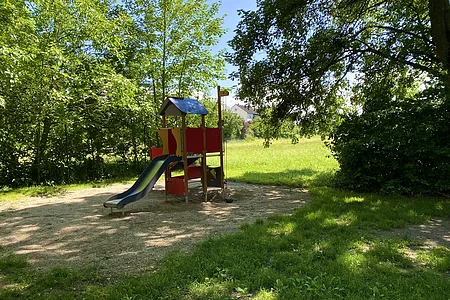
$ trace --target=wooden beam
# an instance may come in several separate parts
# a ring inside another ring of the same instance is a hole
[[[186,125],[186,116],[184,113],[182,116],[182,152],[184,168],[184,190],[186,203],[188,203],[188,168],[187,151],[186,130],[187,126]]]
[[[168,188],[168,184],[169,178],[171,174],[170,173],[169,166],[168,166],[165,171],[164,173],[165,191],[165,199],[167,202]],[[162,116],[162,128],[166,128],[166,116],[164,113]],[[168,140],[167,143],[167,147],[169,147],[168,144]]]
[[[218,104],[218,126],[220,134],[220,139],[221,143],[220,150],[220,166],[222,174],[221,186],[222,192],[224,189],[224,175],[223,158],[224,154],[223,149],[223,129],[222,114],[222,110],[221,95],[220,86],[217,86]]]
[[[202,176],[202,183],[203,191],[204,201],[207,201],[207,171],[206,156],[207,152],[206,145],[206,132],[205,115],[202,115],[202,124],[203,140],[203,144],[202,159],[201,159],[203,175]]]

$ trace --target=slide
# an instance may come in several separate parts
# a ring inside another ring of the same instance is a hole
[[[172,163],[181,161],[182,157],[162,155],[154,158],[146,168],[131,188],[124,192],[113,196],[104,202],[104,207],[109,208],[113,208],[122,209],[126,205],[130,203],[134,202],[140,199],[149,193],[152,189],[159,178],[164,172],[167,167]]]

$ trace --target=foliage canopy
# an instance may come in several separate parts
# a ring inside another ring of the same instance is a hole
[[[105,158],[118,159],[125,163],[131,161],[136,163],[146,157],[148,140],[157,140],[157,128],[161,125],[157,111],[165,95],[193,96],[193,91],[202,92],[205,87],[214,86],[216,80],[222,76],[224,62],[220,54],[212,55],[211,48],[223,33],[223,19],[217,16],[218,4],[209,5],[203,0],[131,0],[118,3],[112,0],[31,0],[6,0],[0,2],[0,127],[0,185],[17,185],[63,183],[89,179],[98,179],[111,176],[112,171],[106,169]],[[122,173],[126,171],[124,167],[115,171]]]
[[[299,122],[305,133],[313,133],[317,128],[328,131],[337,114],[347,107],[350,93],[352,102],[360,104],[365,101],[358,90],[372,83],[372,77],[378,75],[384,76],[387,71],[407,68],[411,76],[423,73],[432,78],[442,78],[442,68],[435,54],[435,48],[431,39],[427,2],[409,0],[391,1],[346,0],[337,1],[309,1],[266,0],[258,2],[258,9],[254,11],[241,11],[242,19],[230,44],[234,51],[227,59],[240,69],[232,75],[240,80],[241,86],[238,92],[239,96],[259,107],[273,107],[273,121],[288,117]]]
[[[332,138],[332,149],[340,163],[343,181],[354,187],[380,189],[394,184],[393,190],[445,192],[450,189],[450,179],[445,177],[437,181],[436,176],[450,170],[448,134],[450,84],[448,59],[450,19],[449,3],[445,0],[427,1],[410,0],[388,1],[356,0],[314,1],[260,0],[256,11],[241,11],[242,19],[230,44],[234,51],[227,59],[239,68],[233,75],[241,84],[238,95],[252,104],[269,112],[271,126],[268,130],[267,137],[277,137],[282,120],[289,119],[299,124],[302,134],[309,135],[317,133],[330,134]]]

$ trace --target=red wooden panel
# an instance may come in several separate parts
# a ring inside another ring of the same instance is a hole
[[[168,135],[168,141],[169,155],[176,155],[177,145],[176,141],[173,135],[171,130],[169,130]]]
[[[172,177],[168,179],[167,186],[167,193],[174,195],[184,195],[184,179],[181,177]]]
[[[222,144],[221,141],[220,136],[220,132],[219,128],[206,128],[206,145],[207,151],[208,153],[215,152],[220,152]]]
[[[201,165],[193,165],[188,167],[188,178],[191,179],[201,178],[203,175],[203,170]]]
[[[151,159],[152,159],[158,156],[161,156],[163,151],[163,148],[151,147]]]
[[[203,132],[202,128],[186,128],[186,136],[187,148],[187,152],[190,152],[194,154],[201,154],[203,151]]]

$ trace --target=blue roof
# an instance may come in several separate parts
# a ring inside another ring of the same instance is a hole
[[[205,115],[209,113],[206,109],[197,99],[185,98],[168,97],[164,102],[161,107],[159,111],[159,115],[167,115],[178,116],[188,114],[196,114]]]

